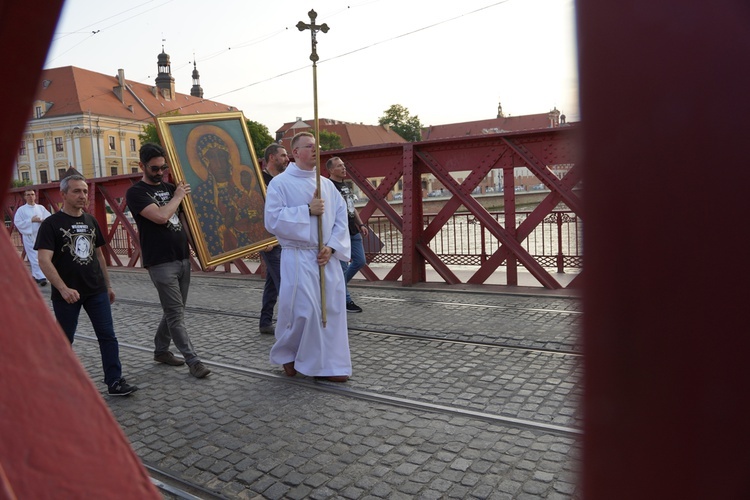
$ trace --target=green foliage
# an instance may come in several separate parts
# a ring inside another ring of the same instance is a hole
[[[385,111],[383,116],[379,118],[379,124],[388,126],[399,135],[406,140],[412,142],[421,141],[421,133],[422,125],[419,120],[418,116],[411,116],[407,108],[399,104],[395,104]]]
[[[266,147],[274,141],[267,127],[261,123],[246,119],[246,123],[253,147],[258,160],[262,158]]]
[[[155,143],[161,145],[160,141],[155,124],[151,123],[150,124],[144,125],[142,129],[142,133],[138,135],[141,145],[148,143]]]
[[[324,130],[320,130],[320,147],[321,151],[344,149],[341,138],[337,133]]]
[[[162,145],[158,135],[157,129],[155,123],[151,123],[144,125],[142,129],[143,131],[139,136],[140,144],[142,145],[148,142],[157,144]],[[177,110],[164,113],[164,116],[175,116],[180,114],[178,110]]]
[[[14,188],[27,186],[32,185],[31,181],[29,180],[22,180],[12,179],[11,184],[11,188]]]

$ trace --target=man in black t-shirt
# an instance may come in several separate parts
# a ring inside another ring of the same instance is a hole
[[[275,334],[275,328],[272,320],[275,305],[277,301],[280,288],[280,272],[281,246],[277,244],[265,248],[260,253],[266,267],[266,276],[262,298],[262,305],[259,323],[259,330],[261,334]],[[268,146],[264,152],[266,170],[262,172],[266,188],[274,177],[284,172],[289,162],[289,157],[285,147],[275,143]]]
[[[212,373],[200,360],[188,336],[184,318],[184,312],[188,294],[191,274],[187,231],[179,217],[180,205],[185,196],[190,193],[190,186],[182,181],[177,186],[162,181],[163,174],[168,169],[164,150],[158,144],[146,143],[140,148],[140,166],[143,172],[143,178],[128,189],[126,196],[127,204],[138,228],[142,262],[157,290],[164,313],[155,335],[154,361],[174,366],[188,364],[190,374],[200,379]],[[184,362],[173,355],[168,349],[172,341],[183,356]]]
[[[327,161],[326,166],[329,174],[329,178],[334,184],[346,202],[348,218],[349,232],[351,240],[351,262],[340,261],[344,274],[345,280],[347,284],[352,278],[366,263],[363,241],[363,237],[367,236],[369,231],[367,226],[362,221],[354,205],[354,194],[344,181],[346,174],[346,167],[343,161],[338,157],[332,157]],[[350,313],[361,313],[363,309],[353,302],[347,285],[346,297],[346,310]]]
[[[40,226],[35,246],[38,251],[39,265],[52,286],[51,298],[56,319],[72,345],[81,307],[85,308],[98,339],[104,374],[109,394],[115,396],[126,396],[137,390],[136,386],[129,385],[121,375],[121,365],[119,357],[119,346],[114,330],[110,304],[115,300],[115,293],[111,288],[105,260],[100,247],[105,244],[104,236],[95,218],[83,211],[88,199],[88,185],[81,175],[71,175],[63,179],[60,184],[63,200],[62,210],[45,219]]]

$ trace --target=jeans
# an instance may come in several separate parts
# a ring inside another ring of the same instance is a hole
[[[262,299],[262,305],[259,324],[260,327],[271,326],[273,317],[274,308],[276,304],[280,287],[280,269],[281,247],[277,244],[270,252],[260,252],[262,258],[266,267],[266,276]]]
[[[363,242],[361,232],[350,236],[351,240],[351,261],[347,263],[348,262],[341,261],[341,266],[344,273],[345,283],[348,283],[353,277],[366,263]],[[351,302],[351,297],[347,286],[346,295],[346,303]]]
[[[171,340],[183,356],[187,364],[191,366],[200,361],[194,350],[187,333],[184,317],[184,313],[190,282],[191,272],[189,259],[178,261],[173,261],[148,267],[150,277],[157,290],[163,311],[163,315],[154,338],[155,347],[154,354],[158,355],[168,352]]]
[[[73,343],[81,308],[84,308],[89,318],[98,340],[104,374],[104,380],[108,387],[121,379],[121,365],[119,357],[119,346],[114,330],[108,292],[102,292],[94,295],[83,297],[72,305],[63,300],[56,300],[52,301],[54,313],[57,320],[71,344]]]

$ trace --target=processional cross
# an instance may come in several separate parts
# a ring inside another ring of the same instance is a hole
[[[308,24],[303,21],[298,22],[296,26],[300,32],[309,29],[311,32],[311,43],[312,51],[310,57],[312,62],[313,74],[314,125],[316,146],[316,191],[318,198],[320,195],[320,174],[321,170],[320,161],[320,136],[318,110],[317,87],[317,62],[319,59],[317,52],[317,42],[316,35],[319,30],[326,34],[330,28],[325,22],[321,25],[314,24],[318,14],[312,9],[308,14],[310,18],[310,23]],[[321,316],[323,328],[327,322],[326,302],[325,293],[325,267],[319,266],[320,280],[321,304]],[[318,240],[319,252],[323,247],[322,216],[318,216]]]

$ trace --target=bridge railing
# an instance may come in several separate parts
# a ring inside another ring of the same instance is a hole
[[[570,211],[556,210],[549,214],[521,243],[526,250],[543,267],[562,274],[568,270],[579,270],[583,268],[582,220]],[[500,241],[470,213],[457,213],[450,218],[428,245],[443,262],[450,266],[481,266],[501,245]],[[403,238],[397,228],[384,216],[372,216],[368,221],[368,225],[384,245],[379,252],[365,250],[368,263],[397,263],[403,256]],[[516,213],[519,225],[531,215],[532,211],[520,211]],[[427,228],[437,214],[423,214],[423,227]],[[489,212],[498,221],[502,216],[503,212]]]
[[[521,244],[543,267],[553,269],[561,273],[569,269],[581,269],[583,260],[582,249],[582,221],[572,211],[553,211]],[[430,247],[447,265],[480,266],[499,246],[500,242],[469,213],[454,215],[430,243]],[[381,251],[366,251],[367,263],[396,263],[403,255],[403,239],[399,231],[383,216],[374,216],[369,219],[368,226],[383,244]],[[130,258],[137,251],[129,232],[121,225],[115,228],[109,225],[110,247],[118,256]],[[17,231],[12,231],[11,238],[19,252],[23,251],[21,236]],[[529,211],[517,212],[519,224],[530,215]],[[424,214],[424,226],[427,227],[436,214]],[[251,261],[259,261],[259,255],[256,253],[243,257]],[[499,218],[502,212],[490,212],[494,217]]]
[[[482,284],[498,269],[504,268],[508,285],[518,285],[518,268],[523,267],[546,288],[563,288],[552,273],[582,267],[582,205],[575,188],[579,188],[580,173],[575,163],[575,126],[446,140],[355,148],[321,153],[321,164],[335,154],[346,162],[348,174],[368,198],[359,214],[383,242],[382,250],[368,254],[368,262],[393,264],[382,279],[368,265],[360,271],[367,280],[401,281],[405,286],[426,280],[426,266],[430,265],[446,283],[462,283],[450,266],[462,265],[477,266],[467,283]],[[131,174],[90,180],[89,210],[106,230],[105,256],[111,266],[140,266],[140,248],[136,227],[126,209],[125,192],[141,175]],[[547,188],[541,200],[531,211],[516,209],[515,168],[524,168]],[[472,194],[492,170],[503,170],[502,210],[488,210]],[[447,198],[437,213],[424,213],[422,178],[430,174],[444,186]],[[15,210],[23,204],[23,187],[10,190],[2,208],[7,227],[20,252],[23,247],[12,222]],[[58,182],[35,186],[39,202],[52,211],[59,210],[62,202]],[[219,270],[253,273],[244,263],[245,259],[259,260],[255,253],[222,266]],[[400,213],[388,200],[398,181],[403,185],[403,198],[399,203]],[[580,274],[566,286],[577,286]],[[565,170],[555,169],[558,165],[566,165]]]

